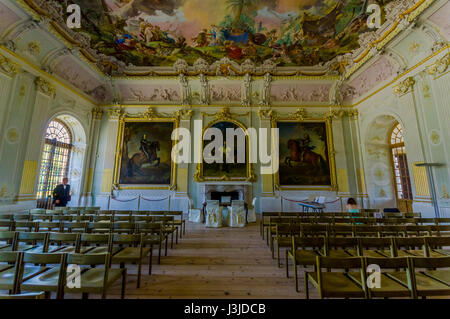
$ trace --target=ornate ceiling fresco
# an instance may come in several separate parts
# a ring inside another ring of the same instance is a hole
[[[115,75],[168,75],[167,69],[177,74],[188,71],[213,75],[239,75],[294,70],[293,75],[312,75],[347,74],[352,73],[372,55],[368,50],[380,49],[431,4],[433,0],[166,0],[75,0],[71,1],[41,0],[22,0],[40,15],[50,18],[54,27],[71,43],[80,45],[84,54],[91,62],[95,62],[104,73]],[[70,30],[65,26],[67,3],[77,3],[82,9],[81,29]],[[382,10],[382,25],[378,30],[368,29],[366,8],[371,4],[378,4]]]
[[[368,31],[366,10],[369,0],[192,0],[74,0],[83,9],[82,28],[78,31],[90,36],[91,44],[98,52],[135,66],[171,66],[179,59],[183,59],[191,66],[200,58],[211,64],[225,57],[239,63],[249,59],[258,66],[270,58],[279,66],[312,66],[329,61],[338,55],[344,54],[359,48],[358,39],[360,34]],[[382,7],[393,0],[377,0],[376,2]]]
[[[311,105],[315,106],[351,104],[354,98],[362,98],[374,87],[404,71],[408,65],[412,65],[430,55],[426,48],[432,47],[432,53],[447,43],[449,6],[440,0],[157,0],[1,0],[0,5],[0,48],[12,55],[18,55],[98,104],[119,103],[127,104],[240,105]],[[66,4],[79,3],[82,15],[81,29],[68,29],[67,24]],[[366,7],[374,2],[383,8],[381,27],[374,30],[368,29]],[[418,17],[435,3],[440,3],[431,11]],[[399,56],[398,51],[407,53]]]

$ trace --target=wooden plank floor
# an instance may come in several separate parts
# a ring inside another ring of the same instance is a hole
[[[173,249],[169,249],[168,256],[162,258],[161,265],[155,265],[151,277],[146,273],[148,265],[144,266],[141,288],[136,289],[136,266],[132,265],[127,266],[129,275],[127,283],[126,298],[277,298],[304,298],[304,294],[295,292],[292,267],[290,268],[291,278],[286,278],[284,266],[278,269],[276,260],[272,260],[270,250],[259,234],[259,225],[253,224],[241,229],[231,228],[207,229],[202,225],[188,222],[186,234]],[[108,294],[108,298],[120,298],[120,285],[114,285]],[[303,289],[303,276],[300,270],[299,286]],[[311,298],[318,297],[311,288]]]

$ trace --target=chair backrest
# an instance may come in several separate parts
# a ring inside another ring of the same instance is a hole
[[[23,261],[25,263],[37,264],[41,265],[54,264],[63,264],[67,255],[68,254],[58,253],[29,253],[25,252],[24,254]]]
[[[111,254],[108,253],[104,254],[68,254],[67,260],[67,264],[82,265],[104,265],[108,268],[109,268],[110,262],[110,255]]]
[[[135,246],[138,245],[142,246],[143,242],[143,234],[112,234],[112,238],[111,241],[112,245],[131,245]]]
[[[231,205],[233,213],[244,213],[245,209],[245,201],[241,200],[233,200],[231,203]]]
[[[15,222],[11,220],[0,220],[0,228],[7,228],[7,231],[13,231],[15,228]]]
[[[7,263],[9,264],[16,263],[20,254],[23,254],[23,252],[9,251],[0,251],[0,263]]]
[[[207,200],[206,203],[206,208],[207,212],[211,212],[219,210],[219,201],[217,200]]]
[[[49,243],[68,244],[75,244],[79,241],[81,234],[79,233],[60,233],[53,232],[49,233],[48,241]]]
[[[7,242],[8,244],[12,244],[16,241],[18,234],[18,232],[12,231],[4,231],[0,232],[0,242]]]
[[[20,265],[22,264],[23,258],[23,252],[14,252],[0,251],[0,262],[7,263],[13,265],[14,272],[13,283],[12,289],[10,289],[12,294],[16,294],[20,291],[19,290],[21,279],[21,269]]]
[[[88,246],[94,244],[98,244],[109,245],[111,237],[110,234],[88,234],[84,233],[86,234],[81,234],[81,235],[80,239],[81,245],[86,245]]]
[[[343,269],[349,269],[362,268],[363,262],[362,257],[335,258],[331,257],[317,256],[316,261],[317,259],[317,269],[319,270],[324,268]]]
[[[40,292],[36,293],[30,293],[16,294],[8,295],[0,294],[0,300],[26,300],[41,299],[45,299],[45,292]]]

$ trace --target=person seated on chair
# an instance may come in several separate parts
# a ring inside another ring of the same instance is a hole
[[[66,207],[68,202],[71,200],[70,189],[70,185],[68,184],[69,180],[66,176],[63,179],[63,183],[56,186],[56,187],[53,192],[53,197],[54,203],[56,207]]]
[[[347,202],[346,208],[349,213],[358,213],[360,212],[360,208],[355,199],[353,198],[349,198]]]

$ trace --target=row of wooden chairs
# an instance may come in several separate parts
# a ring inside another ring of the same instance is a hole
[[[306,267],[315,265],[318,256],[340,259],[345,259],[353,257],[388,258],[409,257],[414,256],[428,258],[441,258],[450,256],[450,250],[446,249],[450,244],[450,237],[413,237],[409,238],[399,237],[386,237],[382,238],[374,237],[339,237],[335,238],[331,237],[309,237],[291,236],[291,248],[285,251],[285,260],[286,276],[289,277],[289,258],[294,266],[295,287],[298,292],[298,283],[297,266],[301,266]]]
[[[46,221],[61,220],[65,218],[70,218],[70,220],[77,220],[96,221],[105,220],[116,221],[127,220],[131,221],[135,218],[149,216],[173,216],[173,223],[179,230],[179,237],[181,238],[186,232],[186,220],[184,219],[182,211],[105,211],[95,210],[91,211],[63,210],[58,211],[54,210],[36,209],[32,209],[27,212],[18,214],[0,214],[0,220],[8,220],[6,219],[15,220],[37,220],[37,219]]]
[[[127,269],[123,267],[116,269],[111,267],[114,257],[112,258],[110,253],[93,254],[61,253],[35,253],[15,251],[0,251],[0,290],[8,290],[12,296],[19,294],[24,291],[31,292],[45,292],[45,297],[50,297],[51,293],[55,293],[57,299],[63,299],[65,293],[81,293],[83,298],[87,298],[90,293],[100,294],[104,300],[106,297],[107,291],[117,280],[122,279],[121,298],[125,297]],[[74,273],[78,278],[72,278],[73,274],[74,265],[79,266],[80,274]]]
[[[450,257],[436,258],[406,257],[389,258],[367,257],[337,258],[317,256],[315,262],[315,270],[311,272],[305,272],[305,297],[309,299],[309,284],[313,285],[318,291],[320,298],[396,298],[400,297],[421,298],[440,296],[450,296],[450,269]],[[367,272],[369,265],[375,265],[380,271],[376,274],[371,274]],[[371,280],[370,276],[378,275],[380,279]]]
[[[122,269],[126,263],[136,263],[138,266],[138,273],[137,288],[140,287],[141,278],[142,260],[148,257],[148,271],[150,276],[152,269],[153,245],[161,243],[159,240],[155,240],[154,236],[149,237],[143,234],[121,234],[117,233],[101,234],[61,233],[45,233],[5,232],[1,232],[0,239],[6,242],[0,248],[0,252],[15,251],[19,251],[38,254],[47,253],[56,254],[65,253],[86,254],[90,255],[107,253],[111,255],[111,263],[120,265]],[[0,281],[2,276],[0,272]]]
[[[109,232],[134,233],[137,229],[138,224],[155,223],[162,223],[162,230],[165,235],[165,239],[171,238],[171,248],[173,248],[174,238],[176,243],[178,243],[179,228],[175,226],[173,216],[135,216],[131,218],[118,218],[118,215],[114,218],[108,217],[99,217],[94,219],[90,218],[73,218],[70,216],[58,216],[62,218],[54,218],[53,221],[47,221],[40,219],[33,221],[22,221],[0,220],[0,230],[38,231],[43,230],[45,231],[70,232],[74,230],[84,232]]]
[[[170,232],[161,223],[145,222],[136,224],[132,223],[105,223],[69,222],[60,223],[48,222],[32,222],[28,229],[11,227],[8,231],[0,231],[0,242],[4,238],[8,238],[8,233],[15,232],[22,234],[23,241],[29,240],[26,233],[36,234],[45,232],[58,233],[88,233],[93,234],[97,233],[104,234],[112,233],[127,234],[145,234],[145,239],[147,244],[158,245],[158,263],[160,263],[161,255],[161,249],[163,242],[165,245],[165,254],[167,257],[168,251],[168,239]],[[173,247],[173,235],[172,237],[171,249]]]
[[[414,225],[404,226],[394,225],[389,226],[379,225],[375,226],[357,225],[341,225],[297,224],[282,224],[274,226],[274,231],[271,230],[268,236],[269,240],[269,246],[274,259],[275,249],[276,246],[278,264],[279,262],[280,248],[286,248],[290,247],[290,239],[292,235],[297,235],[303,237],[316,237],[320,236],[331,237],[387,237],[391,236],[406,237],[431,236],[450,236],[450,225],[439,226],[429,225]]]
[[[363,214],[361,213],[337,212],[311,213],[295,212],[262,212],[261,216],[260,225],[260,234],[264,240],[265,231],[271,224],[269,220],[272,218],[286,218],[305,219],[309,218],[316,221],[321,220],[332,220],[341,219],[356,218],[360,219],[359,223],[388,223],[390,218],[396,218],[395,222],[399,223],[406,222],[405,219],[413,220],[411,219],[421,218],[421,213],[402,214],[392,213],[391,212],[392,216],[386,214],[390,214],[385,212],[385,216],[381,218],[374,217],[374,214],[370,213]],[[422,221],[427,223],[430,221]]]

